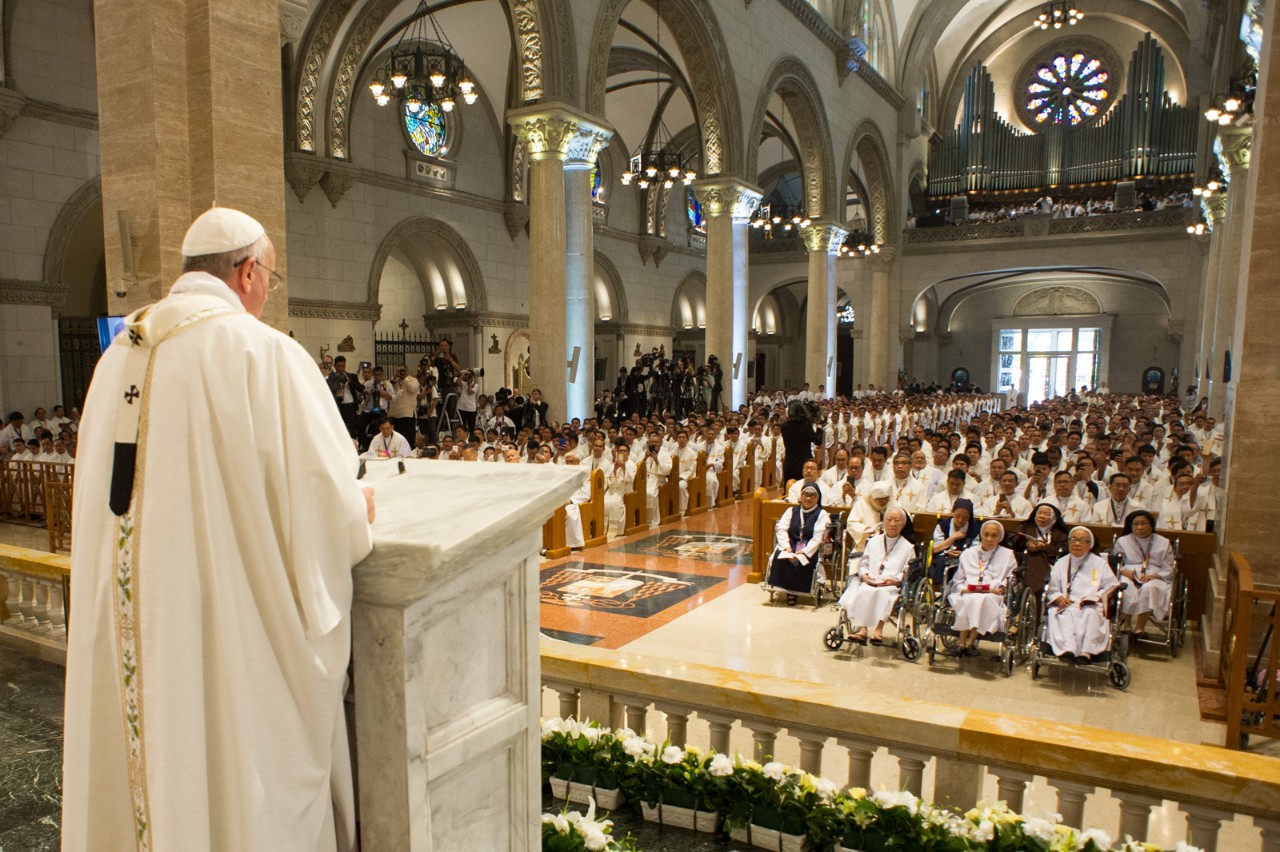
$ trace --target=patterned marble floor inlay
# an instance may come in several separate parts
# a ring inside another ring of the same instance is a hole
[[[585,563],[575,566],[565,565],[542,569],[540,587],[542,604],[592,609],[629,617],[649,618],[711,587],[724,582],[722,577]]]
[[[551,638],[576,644],[587,645],[592,645],[600,641],[604,637],[542,627],[541,632],[544,636]]]
[[[717,534],[676,529],[664,531],[635,541],[625,541],[608,548],[612,552],[732,564],[750,564],[752,557],[752,542],[749,536]]]

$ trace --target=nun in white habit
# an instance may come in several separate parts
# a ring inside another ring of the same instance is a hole
[[[1123,556],[1123,564],[1120,568],[1120,581],[1124,589],[1122,627],[1140,636],[1151,616],[1162,621],[1168,616],[1173,581],[1176,574],[1176,562],[1172,545],[1166,537],[1155,533],[1155,520],[1152,514],[1144,509],[1130,514],[1126,519],[1122,534],[1113,544],[1113,551]]]
[[[884,517],[884,532],[873,537],[868,543],[856,566],[856,581],[852,582],[841,597],[840,603],[855,631],[852,637],[855,641],[866,642],[868,629],[875,626],[869,641],[879,645],[883,639],[883,626],[898,598],[908,565],[915,552],[914,547],[906,535],[911,527],[910,517],[904,509],[895,506],[888,509]]]
[[[954,629],[959,633],[961,653],[967,656],[977,656],[979,652],[976,646],[979,636],[992,634],[1002,631],[1005,618],[1004,594],[1006,585],[1017,562],[1012,550],[1001,545],[1005,532],[1000,521],[990,520],[982,525],[978,546],[967,549],[961,555],[949,600],[955,612]]]
[[[1106,650],[1108,642],[1107,608],[1106,597],[1119,583],[1105,559],[1092,552],[1095,537],[1087,527],[1075,526],[1068,535],[1068,554],[1060,558],[1053,566],[1046,594],[1048,605],[1047,638],[1053,654],[1069,662],[1090,662],[1093,656]]]

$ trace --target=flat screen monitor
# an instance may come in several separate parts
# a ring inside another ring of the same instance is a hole
[[[125,318],[120,316],[97,317],[97,327],[101,351],[105,352],[112,342],[117,334],[125,328]]]

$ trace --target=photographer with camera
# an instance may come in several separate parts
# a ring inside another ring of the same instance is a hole
[[[436,372],[437,378],[437,387],[444,406],[441,410],[451,421],[457,417],[457,400],[448,398],[458,391],[456,378],[462,371],[462,366],[452,354],[452,341],[448,338],[442,338],[439,342],[437,351],[431,362]]]
[[[477,415],[477,393],[476,374],[471,368],[462,371],[456,387],[458,395],[456,408],[459,416],[469,433],[475,430]]]
[[[385,379],[383,368],[370,366],[367,363],[361,367],[370,374],[364,385],[364,391],[358,422],[359,438],[362,442],[385,415],[395,392],[392,384]]]
[[[333,370],[327,378],[328,385],[335,398],[343,423],[351,438],[357,438],[357,416],[359,405],[363,396],[363,388],[359,379],[353,374],[346,372],[346,356],[340,355],[334,359]]]
[[[402,365],[397,368],[396,375],[392,382],[394,393],[388,405],[387,414],[393,422],[397,432],[403,436],[411,445],[414,439],[416,427],[415,422],[420,386],[418,380],[409,374],[407,365]]]
[[[815,404],[795,401],[788,406],[788,417],[781,427],[785,453],[783,472],[784,481],[802,478],[804,462],[813,459],[812,446],[821,444],[823,437],[820,409]]]
[[[718,414],[723,409],[723,372],[716,355],[709,355],[707,362],[707,375],[710,382],[710,391],[709,412]]]
[[[417,419],[417,427],[420,433],[428,438],[428,443],[437,441],[438,425],[438,408],[441,401],[436,386],[436,376],[423,367],[419,368],[418,379],[420,387],[417,397],[416,415]]]

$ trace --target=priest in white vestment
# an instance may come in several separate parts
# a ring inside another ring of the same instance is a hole
[[[372,497],[356,482],[357,458],[336,406],[311,357],[296,341],[258,321],[269,291],[276,254],[261,225],[240,212],[216,208],[198,218],[183,243],[184,272],[164,300],[136,312],[96,366],[80,432],[73,527],[72,596],[66,687],[62,851],[134,850],[343,852],[354,848],[354,809],[343,696],[350,651],[351,568],[371,550]]]

